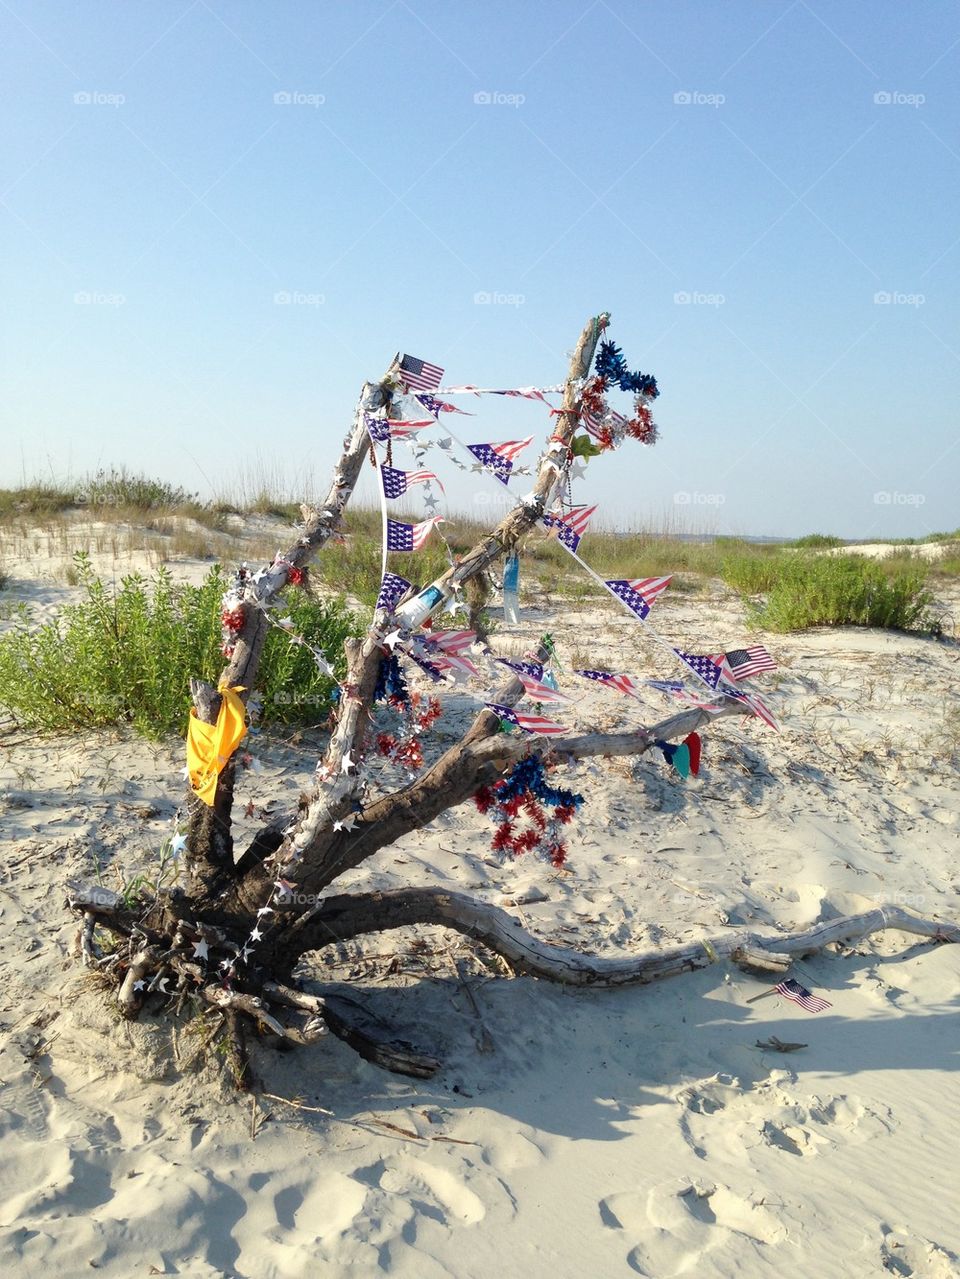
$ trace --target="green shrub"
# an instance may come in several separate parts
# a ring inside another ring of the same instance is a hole
[[[138,511],[162,509],[174,509],[198,503],[196,495],[189,493],[181,487],[172,485],[164,481],[129,472],[125,469],[112,467],[108,470],[101,469],[79,484],[75,500],[78,505],[88,505],[94,508],[132,508]]]
[[[912,563],[890,568],[864,557],[854,555],[840,556],[796,555],[782,559],[778,578],[769,589],[765,604],[753,610],[755,620],[764,628],[783,632],[824,625],[832,626],[857,625],[937,634],[940,622],[933,610],[933,597],[926,588],[927,566]]]
[[[788,545],[798,549],[830,549],[839,547],[845,544],[843,540],[835,536],[813,533],[797,539]]]
[[[199,586],[175,585],[167,569],[158,569],[149,583],[140,575],[128,576],[117,589],[108,589],[93,573],[86,554],[75,556],[83,600],[64,609],[56,619],[33,629],[25,612],[19,625],[0,638],[0,701],[22,724],[42,729],[68,730],[127,724],[150,739],[185,730],[189,705],[189,680],[192,675],[216,683],[223,666],[221,651],[221,599],[229,581],[220,566],[214,566]],[[264,722],[313,723],[324,717],[316,712],[329,700],[333,683],[320,675],[309,651],[294,644],[275,626],[268,633],[258,679]],[[339,600],[320,602],[301,593],[284,601],[295,631],[312,645],[322,648],[342,675],[342,640],[360,625]]]

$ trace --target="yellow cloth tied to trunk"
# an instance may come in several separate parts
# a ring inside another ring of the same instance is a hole
[[[187,736],[187,759],[188,773],[193,791],[203,802],[213,807],[218,776],[247,732],[244,705],[238,694],[243,689],[220,686],[219,691],[221,698],[221,704],[216,723],[212,725],[204,722],[197,715],[195,708],[191,707]]]

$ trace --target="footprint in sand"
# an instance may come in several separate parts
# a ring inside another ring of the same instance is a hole
[[[606,1197],[599,1205],[601,1220],[609,1227],[622,1230],[635,1241],[625,1256],[630,1269],[650,1279],[667,1279],[686,1274],[729,1274],[723,1254],[734,1244],[742,1260],[744,1246],[755,1248],[759,1263],[767,1259],[767,1249],[786,1239],[788,1233],[772,1211],[752,1198],[741,1195],[722,1184],[663,1185],[644,1193],[627,1192]],[[703,1270],[709,1256],[711,1269]]]
[[[956,1279],[960,1272],[960,1257],[925,1238],[904,1230],[895,1230],[883,1225],[884,1237],[880,1249],[880,1258],[883,1269],[893,1275],[917,1279]]]
[[[844,1095],[823,1097],[815,1095],[799,1096],[794,1094],[795,1077],[786,1071],[775,1071],[768,1078],[744,1090],[733,1076],[719,1076],[682,1090],[676,1097],[682,1108],[680,1127],[684,1139],[697,1156],[705,1160],[712,1153],[735,1154],[743,1149],[772,1148],[796,1157],[816,1155],[822,1147],[866,1141],[891,1132],[895,1126],[890,1113],[867,1107],[855,1097]],[[716,1126],[710,1117],[723,1111],[725,1122]]]

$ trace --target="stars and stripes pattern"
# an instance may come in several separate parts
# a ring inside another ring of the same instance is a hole
[[[401,379],[410,391],[431,391],[439,386],[444,370],[438,366],[413,356],[403,354],[399,361],[398,371]]]
[[[411,583],[399,575],[387,572],[383,576],[376,604],[376,609],[387,609],[392,612],[400,599],[411,587]]]
[[[434,473],[427,471],[406,471],[389,466],[382,465],[380,471],[384,494],[389,499],[396,499],[404,495],[410,487],[435,481],[442,492],[443,486],[439,479]]]
[[[419,550],[425,542],[435,525],[444,522],[441,517],[433,517],[413,525],[391,519],[387,519],[387,550],[397,552],[410,552]]]
[[[444,675],[439,665],[425,657],[422,653],[418,653],[412,646],[406,651],[406,655],[412,660],[429,676],[432,681],[441,683],[445,681]]]
[[[571,552],[576,553],[591,518],[597,509],[596,505],[590,507],[584,506],[575,507],[562,514],[548,513],[542,517],[543,523],[549,528],[557,530],[557,539]]]
[[[577,669],[574,673],[583,678],[592,680],[614,689],[625,695],[634,697],[639,700],[636,684],[629,675],[586,669]]]
[[[763,645],[755,645],[747,648],[730,651],[713,659],[719,661],[721,657],[725,675],[729,678],[738,682],[765,671],[773,671],[777,669],[777,664]]]
[[[620,414],[612,410],[608,410],[605,420],[584,409],[581,420],[588,433],[598,440],[602,440],[609,430],[623,428],[628,420]]]
[[[463,415],[472,415],[452,404],[439,399],[429,394],[414,395],[415,400],[421,404],[427,411],[433,414],[435,419],[442,413],[457,413]]]
[[[423,642],[430,648],[434,648],[448,654],[459,654],[472,647],[476,641],[476,631],[469,629],[464,630],[434,631],[421,637]]]
[[[776,988],[777,992],[811,1013],[817,1013],[833,1006],[830,1002],[820,997],[815,995],[795,979],[789,978],[777,984]]]
[[[482,443],[467,445],[467,449],[472,453],[483,466],[492,471],[496,478],[506,485],[509,480],[515,459],[533,440],[532,436],[520,441],[513,440],[499,443]]]
[[[716,689],[723,673],[721,666],[710,655],[697,655],[686,653],[674,647],[673,651],[680,660],[686,665],[702,680],[712,688]]]
[[[500,718],[504,722],[508,723],[532,735],[553,735],[564,734],[568,731],[566,727],[541,716],[519,713],[508,707],[493,703],[485,703],[486,707]]]
[[[671,581],[672,575],[664,577],[641,579],[611,579],[604,582],[605,586],[620,599],[642,620],[646,618],[653,604]]]
[[[518,676],[526,694],[537,702],[572,702],[571,698],[538,679],[522,673]]]
[[[379,443],[386,443],[391,440],[404,440],[417,431],[435,424],[435,419],[420,420],[390,419],[369,415],[364,415],[364,424],[372,439]]]
[[[544,673],[544,665],[535,661],[525,661],[503,658],[495,658],[498,663],[507,667],[519,675],[525,674],[537,680],[542,680]]]
[[[713,713],[718,712],[721,708],[722,702],[710,698],[705,694],[690,691],[680,681],[658,680],[646,680],[646,684],[673,697],[684,704]]]

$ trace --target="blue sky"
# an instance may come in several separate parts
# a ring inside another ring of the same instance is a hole
[[[584,319],[606,309],[629,364],[659,377],[661,442],[596,459],[575,492],[615,524],[666,524],[734,533],[797,535],[814,529],[863,538],[916,535],[958,526],[958,392],[960,12],[954,4],[785,0],[768,3],[484,3],[173,0],[158,4],[1,0],[3,119],[0,164],[3,433],[0,485],[121,463],[208,494],[260,469],[296,484],[325,475],[364,379],[379,376],[399,348],[446,366],[446,382],[507,386],[559,382]],[[462,438],[492,441],[546,430],[543,406],[483,398]],[[469,506],[478,478],[455,473],[447,486],[454,506]]]

